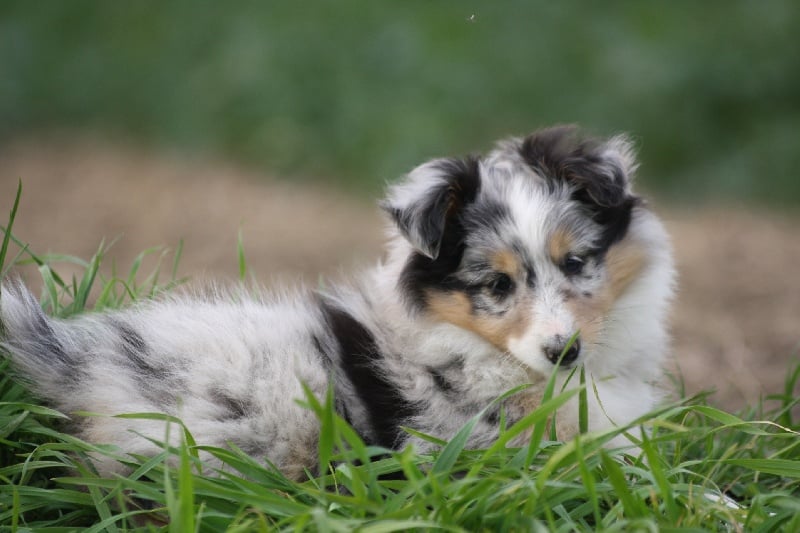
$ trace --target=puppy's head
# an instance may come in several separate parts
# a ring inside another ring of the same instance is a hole
[[[507,140],[485,158],[438,159],[414,169],[403,182],[393,187],[382,205],[409,246],[398,286],[412,312],[421,313],[432,320],[447,322],[479,335],[502,352],[511,354],[533,370],[547,374],[560,359],[563,368],[577,364],[602,343],[608,314],[618,299],[639,276],[648,261],[645,248],[628,235],[642,204],[631,191],[631,179],[636,165],[629,142],[622,136],[603,141],[581,138],[573,127],[558,127],[538,132],[526,138]],[[577,340],[567,350],[568,341],[577,334]]]

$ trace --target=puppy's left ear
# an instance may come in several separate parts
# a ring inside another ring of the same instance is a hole
[[[463,207],[474,201],[480,187],[479,159],[471,157],[463,159],[450,158],[433,160],[416,168],[400,183],[391,187],[385,200],[379,204],[390,216],[401,232],[417,251],[431,259],[437,258],[447,231],[451,228]]]
[[[554,183],[561,182],[567,185],[572,192],[572,197],[584,205],[594,220],[603,227],[603,233],[597,245],[603,251],[625,236],[631,220],[632,209],[642,201],[633,194],[631,185],[637,166],[632,142],[622,135],[616,136],[604,141],[581,137],[574,126],[559,126],[534,133],[523,141],[520,151],[526,162],[546,180]]]
[[[637,166],[632,143],[627,137],[620,135],[594,145],[589,140],[584,152],[578,157],[565,161],[565,173],[576,188],[575,194],[594,214],[594,218],[603,228],[602,236],[597,243],[599,250],[606,250],[613,244],[623,239],[627,233],[631,221],[632,209],[641,203],[641,199],[632,193],[631,185]]]
[[[632,142],[625,135],[618,135],[604,142],[600,142],[592,146],[593,141],[587,141],[584,153],[580,153],[575,157],[569,158],[564,162],[567,179],[572,181],[579,191],[583,189],[589,200],[596,205],[605,208],[615,208],[627,203],[633,196],[631,187],[634,175],[638,167]]]
[[[637,165],[632,142],[623,134],[603,141],[589,138],[583,138],[575,126],[557,126],[536,132],[523,141],[520,151],[526,162],[546,179],[566,182],[575,193],[576,199],[599,208],[614,208],[623,204],[632,196],[631,185]]]

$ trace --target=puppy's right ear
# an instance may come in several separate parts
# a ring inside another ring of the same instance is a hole
[[[385,200],[379,204],[390,216],[401,232],[417,251],[431,259],[438,257],[443,239],[449,226],[464,206],[474,201],[480,187],[479,159],[472,157],[462,159],[451,158],[434,160],[417,167],[400,183],[391,187]]]

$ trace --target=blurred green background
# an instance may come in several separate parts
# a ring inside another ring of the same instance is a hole
[[[742,200],[796,208],[800,203],[800,5],[799,1],[620,2],[441,1],[163,2],[25,1],[0,2],[0,142],[23,135],[84,130],[142,144],[233,159],[288,178],[322,179],[373,195],[386,182],[432,156],[486,151],[495,139],[556,123],[579,123],[598,135],[628,130],[637,139],[644,167],[642,181],[647,188],[685,201]]]

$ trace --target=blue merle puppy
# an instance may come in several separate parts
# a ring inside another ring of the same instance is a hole
[[[404,425],[446,440],[498,395],[522,384],[533,385],[503,405],[509,424],[538,406],[545,381],[555,369],[561,386],[574,367],[582,364],[597,393],[589,393],[589,425],[593,431],[627,423],[654,407],[659,395],[655,386],[667,345],[666,318],[673,288],[673,270],[669,240],[659,220],[630,186],[637,165],[630,142],[622,135],[605,140],[587,139],[572,127],[557,127],[500,142],[486,157],[437,159],[421,165],[390,189],[382,205],[390,221],[387,258],[348,285],[271,295],[209,290],[138,303],[127,309],[90,314],[62,320],[45,316],[35,298],[18,282],[6,281],[0,301],[6,337],[3,343],[16,368],[36,392],[66,414],[85,411],[107,415],[136,412],[161,412],[180,417],[199,443],[223,447],[232,443],[258,458],[267,458],[294,479],[316,469],[319,422],[312,412],[298,405],[304,383],[321,398],[332,385],[337,410],[369,443],[397,450],[411,443],[424,452],[433,446],[402,431]],[[167,433],[162,421],[74,415],[74,434],[93,443],[111,443],[132,454],[152,454],[158,450],[146,437],[162,441]],[[477,425],[468,445],[487,446],[498,434],[498,415],[490,411]],[[561,407],[556,420],[559,438],[568,439],[578,431],[576,403]],[[100,458],[96,465],[104,473],[121,470],[121,464]]]

